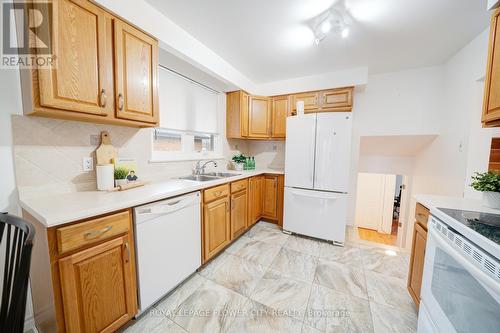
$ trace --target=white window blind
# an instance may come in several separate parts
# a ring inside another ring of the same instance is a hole
[[[217,93],[178,74],[162,67],[159,67],[159,94],[160,128],[201,133],[218,133],[218,114],[217,109],[218,97]]]

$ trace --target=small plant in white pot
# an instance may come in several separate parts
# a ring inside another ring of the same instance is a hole
[[[129,174],[129,170],[123,167],[116,167],[114,171],[115,185],[115,186],[119,186],[124,185],[128,183],[127,176]]]
[[[475,190],[483,192],[483,205],[487,207],[496,209],[500,209],[500,171],[488,171],[490,172],[478,173],[476,172],[474,176],[472,176],[472,181],[471,185]]]
[[[246,161],[246,157],[242,154],[241,153],[233,156],[232,159],[235,169],[236,170],[240,171],[244,170],[244,165]]]

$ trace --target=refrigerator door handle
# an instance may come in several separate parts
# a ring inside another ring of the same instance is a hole
[[[302,190],[292,189],[291,193],[294,195],[298,196],[314,198],[323,199],[334,200],[338,199],[338,195],[334,193],[326,193],[320,194],[314,191],[306,190]]]
[[[313,162],[313,166],[311,169],[310,181],[311,181],[313,189],[314,187],[316,173],[315,171],[316,167],[315,163],[316,155],[316,145],[317,125],[317,120],[315,120],[315,125],[313,131],[311,132],[312,136],[313,147],[314,148],[310,149],[311,153],[311,157],[310,157]]]

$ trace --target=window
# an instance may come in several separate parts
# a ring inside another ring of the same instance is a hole
[[[211,158],[222,158],[221,137],[219,130],[219,108],[223,108],[224,95],[160,66],[159,77],[160,127],[153,130],[152,138],[152,161],[161,161],[189,160]]]

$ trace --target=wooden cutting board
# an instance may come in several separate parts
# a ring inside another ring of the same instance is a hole
[[[117,159],[117,150],[111,144],[111,139],[109,134],[106,130],[101,133],[101,145],[97,148],[96,153],[96,160],[97,164],[114,164]]]

